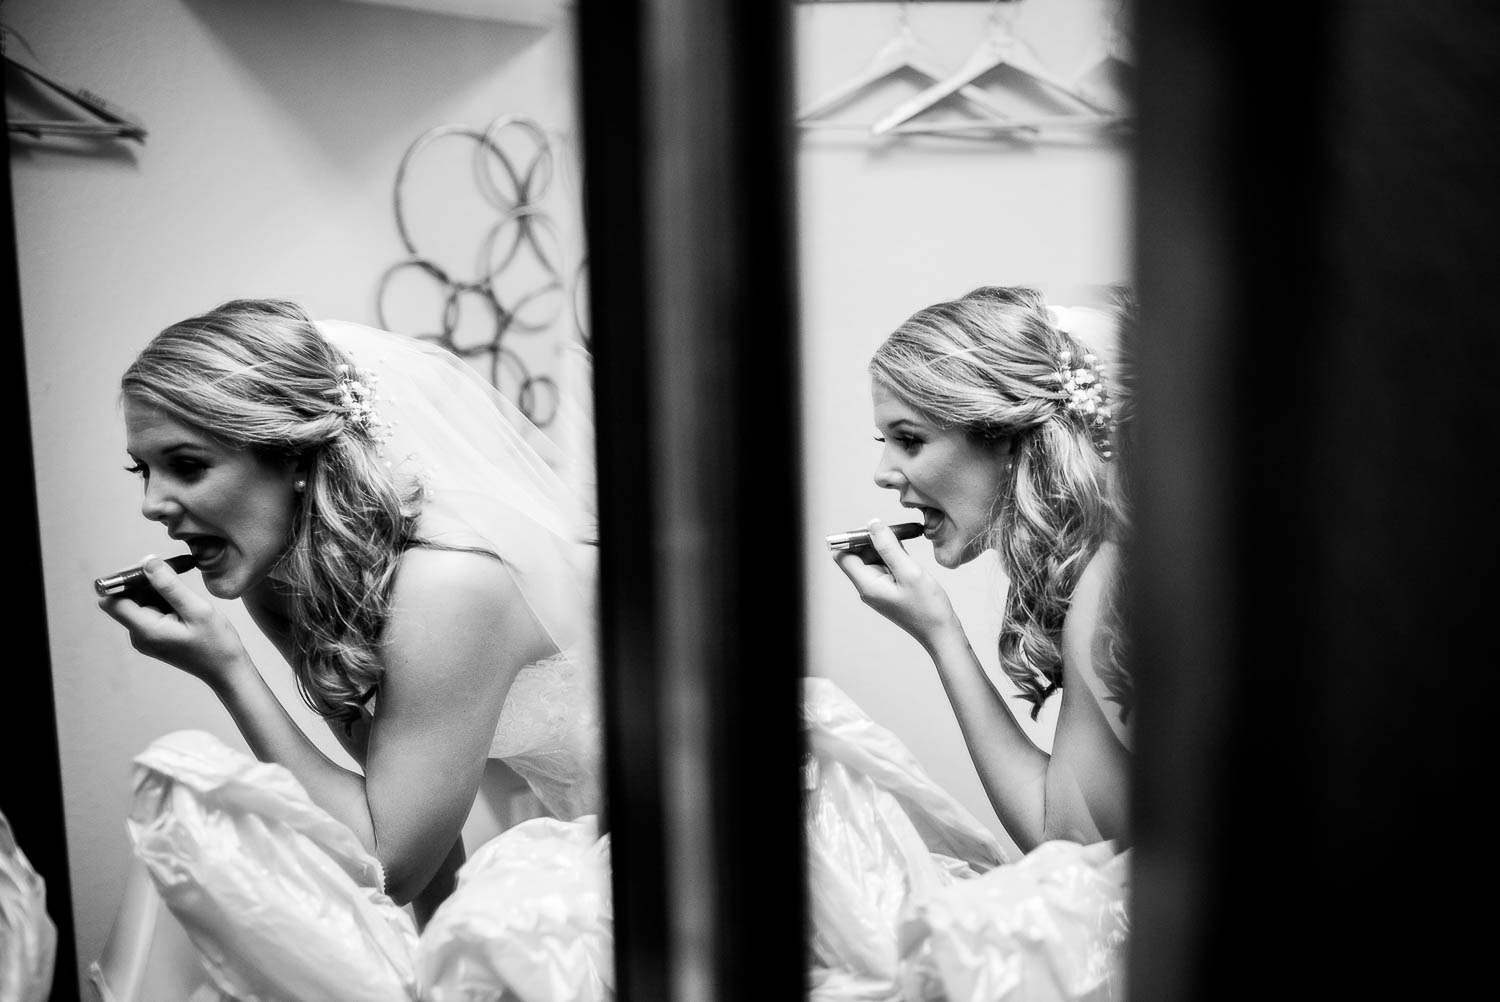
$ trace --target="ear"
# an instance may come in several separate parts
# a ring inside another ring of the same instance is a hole
[[[1009,482],[1014,466],[1017,439],[1014,435],[1005,435],[992,440],[990,456],[999,484],[1003,486]]]
[[[286,457],[283,463],[283,475],[295,486],[299,493],[304,490],[310,477],[314,462],[312,456],[306,453],[301,453]]]

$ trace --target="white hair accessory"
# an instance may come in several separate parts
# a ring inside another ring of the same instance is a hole
[[[1098,310],[1049,306],[1049,315],[1054,327],[1087,347],[1079,364],[1075,365],[1072,350],[1065,349],[1059,354],[1057,376],[1064,396],[1060,402],[1065,409],[1076,417],[1089,430],[1094,447],[1106,461],[1113,458],[1113,409],[1105,377],[1105,368],[1090,346],[1097,345],[1109,337],[1113,329],[1108,315]]]
[[[377,387],[381,377],[373,371],[340,363],[336,368],[337,378],[338,407],[350,426],[364,430],[380,448],[391,432],[376,409]]]

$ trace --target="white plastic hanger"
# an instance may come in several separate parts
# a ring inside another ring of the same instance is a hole
[[[1009,130],[1019,126],[1033,128],[1040,124],[1090,124],[1115,115],[1111,110],[1076,92],[1069,84],[1049,72],[1028,44],[1011,29],[1014,14],[1001,16],[1000,0],[996,0],[990,15],[990,31],[961,69],[899,105],[872,126],[872,133],[878,135],[899,131],[933,131],[928,127],[905,129],[899,128],[953,94],[973,85],[977,79],[1002,66],[1011,68],[1038,82],[1049,92],[1061,97],[1083,115],[1049,116],[1019,123],[1007,115],[990,122],[976,122],[973,128]]]
[[[49,135],[76,138],[106,137],[131,139],[143,143],[147,134],[146,128],[141,121],[115,104],[91,90],[61,82],[44,69],[24,39],[9,26],[0,25],[0,49],[5,65],[13,67],[93,115],[92,119],[31,120],[8,118],[8,131],[41,138]]]
[[[860,93],[901,71],[912,71],[934,81],[942,80],[947,74],[934,63],[928,50],[911,29],[909,18],[909,4],[903,0],[900,6],[896,34],[876,52],[869,62],[861,71],[803,106],[797,113],[798,124],[805,128],[844,128],[864,130],[869,129],[869,124],[824,119],[820,118]],[[1007,115],[980,87],[960,84],[954,91],[998,120]]]

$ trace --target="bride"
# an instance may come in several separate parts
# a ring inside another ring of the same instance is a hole
[[[834,552],[834,558],[866,604],[912,636],[930,657],[996,815],[1027,857],[901,900],[899,962],[878,971],[889,985],[896,970],[908,998],[1114,998],[1121,991],[1129,830],[1128,784],[1133,694],[1122,625],[1129,523],[1124,462],[1128,457],[1129,401],[1119,349],[1132,314],[1051,307],[1030,288],[986,287],[918,311],[883,341],[870,362],[874,421],[882,447],[874,481],[922,514],[923,532],[940,567],[956,568],[993,547],[1009,581],[998,645],[1001,665],[1035,715],[1055,694],[1061,701],[1050,753],[1033,744],[984,672],[941,584],[914,561],[888,527],[871,522],[872,547]],[[850,968],[848,951],[831,951],[836,974]],[[898,950],[894,928],[885,947],[892,957]]]
[[[224,614],[155,556],[144,561],[145,577],[160,599],[126,595],[103,597],[100,607],[124,627],[136,649],[203,680],[221,701],[257,759],[289,773],[298,817],[320,816],[314,826],[377,898],[400,938],[414,938],[391,913],[408,902],[421,925],[451,893],[465,854],[460,835],[489,758],[501,758],[526,780],[552,815],[568,820],[599,812],[598,735],[591,650],[594,592],[591,507],[547,465],[525,437],[536,429],[459,359],[435,346],[349,323],[313,321],[291,302],[241,299],[172,325],[151,340],[121,381],[130,470],[142,480],[142,513],[193,554],[205,590],[220,600],[239,600],[292,668],[300,691],[360,766],[355,772],[327,759],[280,705]],[[140,757],[132,835],[157,888],[184,922],[221,989],[316,998],[317,961],[256,972],[253,921],[220,923],[182,890],[181,830],[173,812],[212,809],[215,794],[195,776],[255,776],[255,764],[193,732],[163,738]],[[150,940],[120,926],[112,937],[114,972],[141,966],[122,942],[148,950]],[[102,994],[129,997],[102,972],[94,977]],[[316,907],[307,930],[280,930],[280,942],[315,933]],[[205,847],[193,865],[224,865]],[[277,977],[304,984],[299,996]]]

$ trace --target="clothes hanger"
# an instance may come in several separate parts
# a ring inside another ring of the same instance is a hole
[[[1070,77],[1070,88],[1074,93],[1084,96],[1091,96],[1088,79],[1101,69],[1114,64],[1127,67],[1134,67],[1134,56],[1128,37],[1122,27],[1125,2],[1120,0],[1113,15],[1104,26],[1086,56],[1079,62],[1077,70]]]
[[[91,90],[59,81],[44,68],[24,38],[7,25],[0,24],[0,50],[6,66],[14,68],[95,116],[95,120],[68,119],[48,120],[32,120],[8,118],[8,131],[43,138],[50,136],[74,138],[98,137],[130,139],[144,144],[147,131],[142,122],[116,104]]]
[[[946,74],[933,60],[930,53],[911,28],[909,17],[909,3],[903,0],[899,8],[896,34],[880,48],[862,70],[805,105],[797,113],[797,123],[804,128],[844,128],[865,130],[869,124],[824,120],[820,117],[843,104],[860,92],[870,88],[898,72],[912,71],[932,81],[942,80]],[[1006,118],[1006,112],[978,86],[963,85],[955,89],[959,95],[998,119]]]
[[[1118,128],[1129,128],[1130,118],[1123,114],[1078,113],[1074,114],[1051,114],[1022,118],[1014,118],[1002,121],[982,119],[954,122],[908,123],[892,128],[888,134],[911,135],[935,135],[957,138],[992,139],[1020,132],[1039,134],[1043,132],[1060,135],[1072,130],[1083,131],[1096,134]]]
[[[1076,92],[1069,84],[1050,73],[1028,44],[1012,30],[1013,14],[1001,15],[1000,0],[994,0],[989,20],[990,31],[961,69],[899,105],[872,126],[871,132],[877,136],[897,131],[941,131],[948,127],[922,126],[906,129],[901,127],[964,87],[973,85],[977,79],[1000,67],[1009,67],[1036,81],[1048,92],[1063,98],[1084,116],[1046,116],[1027,123],[1019,123],[1007,116],[997,121],[977,123],[976,128],[1006,131],[1019,127],[1032,128],[1054,124],[1095,124],[1103,117],[1115,118],[1111,110]]]

